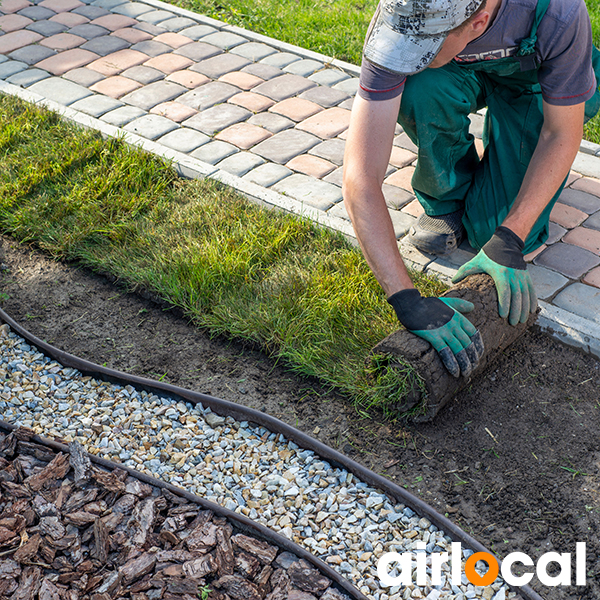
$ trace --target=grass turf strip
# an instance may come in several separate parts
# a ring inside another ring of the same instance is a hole
[[[115,275],[131,289],[144,288],[183,310],[199,326],[213,333],[255,342],[300,374],[314,376],[344,392],[361,406],[378,406],[389,412],[413,386],[423,384],[408,364],[404,369],[385,369],[385,357],[369,358],[371,347],[398,328],[397,320],[361,254],[340,235],[299,217],[259,207],[214,181],[181,181],[166,163],[119,140],[103,140],[98,133],[81,129],[60,119],[56,114],[9,96],[0,96],[0,229],[23,243],[32,243],[56,257]],[[443,290],[441,284],[414,273],[414,280],[425,295],[439,295]]]

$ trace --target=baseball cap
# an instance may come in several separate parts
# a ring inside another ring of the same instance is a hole
[[[449,32],[463,23],[479,8],[484,0],[381,0],[378,9],[367,36],[363,52],[365,59],[391,72],[408,75],[416,73],[426,68],[434,59],[440,50]]]

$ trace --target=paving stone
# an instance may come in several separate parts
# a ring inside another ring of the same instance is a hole
[[[281,76],[267,81],[254,88],[254,92],[262,94],[278,102],[290,97],[297,95],[317,85],[312,82],[296,75],[285,74]]]
[[[288,129],[274,135],[254,148],[254,152],[266,159],[279,164],[284,164],[290,161],[294,157],[305,153],[319,143],[319,139],[308,133],[294,129],[290,130]]]
[[[574,283],[559,293],[553,302],[553,304],[570,312],[596,323],[600,323],[600,290],[596,287],[589,286],[581,283]]]
[[[415,199],[414,195],[401,188],[395,186],[391,186],[384,183],[382,189],[385,200],[388,207],[394,210],[401,210],[409,204]],[[403,211],[410,215],[410,211]]]
[[[418,149],[416,145],[410,140],[406,133],[402,133],[395,137],[393,145],[409,150],[414,153],[418,153]]]
[[[217,167],[231,174],[239,177],[243,176],[253,169],[265,163],[265,161],[253,153],[247,152],[239,152],[228,157],[216,164]]]
[[[566,188],[571,187],[573,183],[582,178],[582,175],[572,170],[571,169],[568,176],[567,177],[567,181],[565,185]]]
[[[597,230],[600,230],[600,212],[599,212],[597,213],[596,213],[586,220],[585,220],[583,224],[585,227]]]
[[[537,265],[544,266],[552,269],[572,279],[577,279],[590,270],[600,264],[600,257],[589,251],[573,245],[560,242],[549,247],[533,261]]]
[[[152,35],[139,29],[135,28],[124,28],[114,31],[111,35],[125,40],[132,44],[136,44],[143,41],[150,40],[154,37]]]
[[[29,30],[34,31],[48,38],[57,34],[59,34],[69,29],[67,25],[54,21],[46,20],[42,20],[34,22],[26,28]]]
[[[283,68],[283,71],[303,77],[307,77],[324,68],[324,63],[310,59],[301,59],[301,60],[293,62]]]
[[[143,137],[147,139],[154,140],[177,128],[177,125],[172,121],[158,115],[145,115],[123,126],[125,130]]]
[[[72,70],[64,74],[63,77],[64,78],[85,87],[89,87],[106,78],[98,72],[83,67]]]
[[[44,0],[38,4],[38,5],[51,10],[57,13],[64,12],[68,12],[83,6],[83,3],[78,0]]]
[[[224,104],[219,106],[214,106],[205,110],[194,116],[184,122],[187,127],[191,127],[211,136],[235,124],[247,120],[252,113],[241,107],[228,104]]]
[[[301,98],[311,101],[325,108],[330,108],[336,106],[349,97],[347,93],[325,86],[317,86],[301,94]]]
[[[89,21],[99,18],[106,15],[109,15],[110,13],[105,7],[89,5],[82,5],[71,12],[84,17]]]
[[[415,153],[393,145],[390,158],[389,163],[398,168],[402,168],[408,166],[417,160],[417,156]]]
[[[170,101],[182,95],[187,90],[183,86],[167,81],[160,81],[145,86],[134,91],[122,97],[122,101],[128,104],[136,106],[147,111],[161,103]]]
[[[587,219],[588,215],[578,209],[566,205],[559,202],[557,202],[551,211],[550,220],[568,229],[571,229],[580,225]]]
[[[27,69],[28,65],[23,62],[10,60],[3,62],[0,66],[0,79],[6,79],[10,77]]]
[[[334,164],[321,158],[307,154],[302,154],[291,159],[285,166],[293,170],[318,179],[321,179],[336,169]]]
[[[384,180],[384,183],[398,187],[399,187],[413,193],[411,182],[414,171],[414,167],[406,167],[395,172]]]
[[[14,60],[24,62],[29,65],[32,65],[56,54],[56,52],[49,48],[37,44],[23,47],[9,54],[9,57]]]
[[[146,54],[130,49],[125,49],[108,55],[92,62],[87,68],[95,70],[106,76],[113,76],[119,74],[127,69],[145,62],[149,58]]]
[[[294,62],[300,61],[301,57],[295,54],[290,53],[286,52],[278,52],[278,53],[270,55],[259,61],[263,64],[281,69],[282,69]]]
[[[48,72],[43,70],[33,68],[35,69],[28,69],[15,74],[7,78],[7,82],[17,86],[28,87],[35,83],[51,76]]]
[[[0,54],[9,54],[20,48],[33,44],[42,39],[42,36],[38,33],[28,30],[20,30],[18,31],[8,33],[0,37]]]
[[[600,231],[584,227],[578,227],[568,232],[562,239],[563,243],[572,244],[578,246],[596,254],[600,255]]]
[[[247,150],[259,143],[269,138],[272,134],[263,128],[247,123],[236,123],[220,132],[215,138],[227,142],[236,146],[243,150]]]
[[[339,202],[327,211],[327,214],[332,217],[340,218],[346,221],[351,221],[349,214],[347,210],[344,202]]]
[[[238,88],[222,82],[210,82],[186,93],[179,98],[180,102],[200,111],[207,109],[217,104],[225,102],[230,98],[240,92]]]
[[[545,300],[550,298],[571,281],[555,271],[534,264],[528,266],[528,271],[533,282],[536,293],[539,299]]]
[[[191,39],[196,41],[212,33],[217,32],[217,29],[208,25],[195,25],[180,31],[179,33]]]
[[[541,246],[529,253],[524,255],[523,257],[526,263],[529,263],[533,262],[536,257],[540,254],[548,247],[546,244],[542,244]]]
[[[32,3],[26,0],[3,0],[0,4],[0,9],[2,13],[7,14],[12,14],[31,6]]]
[[[105,56],[112,53],[128,48],[131,44],[123,39],[115,36],[107,35],[90,40],[81,46],[82,49],[90,50],[100,56]]]
[[[294,126],[294,122],[280,115],[263,112],[255,115],[248,120],[248,123],[262,127],[273,133],[278,133]]]
[[[343,140],[335,139],[331,139],[325,141],[311,149],[308,154],[317,156],[339,166],[343,164],[344,153],[345,149],[345,143]]]
[[[166,30],[160,26],[147,22],[139,22],[134,26],[135,28],[150,34],[154,37],[161,34],[166,32]]]
[[[255,42],[249,42],[231,49],[231,53],[237,54],[252,61],[257,62],[277,52],[276,49],[263,43]]]
[[[144,63],[144,66],[154,68],[168,75],[169,74],[185,69],[194,64],[192,60],[183,56],[179,56],[170,53],[157,56]]]
[[[342,200],[342,196],[340,188],[334,185],[313,178],[302,174],[293,174],[274,185],[272,189],[321,210],[326,211],[334,205]]]
[[[596,196],[580,190],[569,189],[565,189],[561,194],[558,201],[569,206],[576,208],[590,215],[600,210],[600,198]]]
[[[333,85],[333,88],[351,96],[355,96],[358,91],[359,87],[359,79],[355,77],[350,78]]]
[[[136,107],[130,106],[123,106],[107,113],[99,119],[117,127],[122,127],[128,123],[144,115],[144,111]]]
[[[88,89],[67,80],[57,77],[51,77],[38,82],[30,86],[29,90],[39,94],[46,98],[67,106],[92,94]]]
[[[108,35],[110,32],[109,30],[103,27],[89,23],[85,23],[74,27],[69,30],[69,33],[85,38],[87,40],[91,40],[95,38]]]
[[[323,178],[323,181],[334,184],[341,188],[343,184],[343,167],[339,167],[328,175]]]
[[[132,79],[144,85],[148,85],[155,82],[160,81],[165,78],[165,74],[161,71],[143,65],[140,65],[129,68],[122,72],[122,76]]]
[[[17,14],[12,14],[8,15],[0,16],[0,30],[6,33],[22,29],[31,24],[33,24],[33,20],[27,17]]]
[[[307,77],[312,81],[320,85],[331,86],[346,80],[351,77],[339,69],[333,68],[325,68]]]
[[[596,179],[588,177],[582,177],[573,182],[571,186],[572,189],[577,190],[600,197],[600,179]]]
[[[241,36],[230,32],[222,31],[217,31],[219,32],[212,33],[204,37],[202,40],[209,44],[214,45],[226,51],[246,43],[248,42],[247,38]]]
[[[597,178],[600,171],[600,158],[589,155],[579,152],[576,157],[572,166],[573,170],[585,176],[593,178]]]
[[[185,57],[196,62],[201,63],[219,56],[219,55],[228,56],[223,54],[223,51],[215,46],[201,42],[193,42],[175,50],[174,54]],[[211,74],[207,73],[207,75],[212,76]]]
[[[170,11],[160,10],[154,10],[147,12],[143,13],[137,17],[138,21],[149,23],[154,25],[158,25],[163,21],[174,18],[176,15]]]
[[[549,245],[553,244],[561,240],[564,235],[567,231],[566,229],[553,222],[549,222],[549,235],[547,241],[546,239],[546,244]]]
[[[65,51],[36,63],[37,67],[48,71],[54,75],[62,75],[68,71],[82,67],[93,61],[99,56],[89,51],[78,48]]]
[[[583,278],[583,282],[587,284],[595,287],[600,289],[600,267],[596,267],[598,268],[593,269]]]
[[[85,38],[68,33],[60,33],[48,37],[40,42],[40,45],[58,51],[69,50],[80,46],[86,42]]]
[[[108,96],[115,99],[119,98],[141,87],[142,84],[131,79],[121,76],[115,76],[101,80],[90,87],[92,91]]]
[[[189,153],[203,145],[210,142],[211,138],[202,133],[192,129],[181,127],[161,137],[158,142],[177,151],[184,153]]]
[[[204,75],[187,70],[177,71],[169,75],[166,79],[184,86],[189,89],[194,89],[210,81],[210,79]]]
[[[241,106],[254,113],[257,113],[266,110],[273,105],[273,101],[261,95],[250,92],[244,92],[237,94],[228,100],[229,103]]]
[[[281,70],[275,67],[267,65],[260,63],[251,63],[242,69],[242,72],[251,74],[256,76],[266,81],[280,76],[284,74]]]
[[[350,117],[350,112],[346,110],[337,107],[327,109],[309,118],[304,120],[295,127],[300,130],[308,132],[324,139],[333,138],[348,128]]]
[[[202,161],[213,165],[219,162],[225,158],[240,151],[236,147],[228,143],[216,140],[204,145],[191,153],[191,156]]]
[[[171,47],[165,44],[158,42],[154,40],[147,40],[134,44],[131,49],[142,52],[150,57],[155,57],[172,51]]]
[[[160,26],[172,32],[178,32],[196,25],[196,21],[185,17],[180,16],[176,16],[173,18],[169,19],[160,22]]]
[[[154,38],[154,41],[168,46],[173,49],[177,49],[185,45],[192,43],[193,39],[170,31],[159,35]]]
[[[102,115],[123,105],[123,103],[113,98],[108,97],[98,94],[96,94],[73,103],[70,107],[74,109],[94,117],[98,118]]]
[[[201,73],[211,78],[216,79],[229,72],[233,71],[237,71],[247,65],[249,61],[241,56],[225,53],[202,61],[191,67],[191,70]],[[180,50],[185,51],[190,46],[186,46]]]
[[[168,102],[162,103],[150,109],[150,114],[156,114],[168,118],[174,122],[179,123],[191,117],[198,112],[194,109],[175,101]]]
[[[108,11],[112,10],[116,7],[121,5],[127,3],[127,0],[94,0],[92,3],[93,6],[96,7],[108,10]]]
[[[42,20],[49,19],[57,14],[53,11],[48,9],[40,6],[29,6],[17,12],[20,15],[26,17],[33,20]]]
[[[265,187],[269,187],[287,177],[294,172],[284,166],[268,162],[253,169],[242,178],[244,179]]]
[[[117,6],[112,9],[111,8],[112,12],[130,17],[136,19],[140,16],[144,14],[154,10],[148,5],[138,2],[127,2]]]
[[[402,208],[402,211],[416,218],[417,218],[424,213],[424,209],[420,203],[417,199],[413,199]],[[400,190],[402,188],[395,188]],[[396,187],[394,186],[388,186],[391,187]]]
[[[264,80],[251,74],[240,71],[236,71],[227,73],[220,77],[218,81],[223,81],[246,91],[250,90],[260,84],[264,82]]]
[[[270,110],[270,111],[284,116],[294,121],[299,122],[304,120],[323,110],[320,106],[311,101],[295,97],[293,98],[288,98],[274,105]]]
[[[389,210],[389,212],[392,222],[396,239],[399,239],[405,236],[408,232],[411,226],[416,222],[415,218],[405,212],[400,211],[396,210]]]

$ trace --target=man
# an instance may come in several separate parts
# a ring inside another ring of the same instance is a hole
[[[453,376],[469,375],[484,352],[480,334],[461,313],[472,311],[474,305],[458,299],[423,298],[414,287],[400,255],[381,188],[393,144],[396,120],[419,148],[412,186],[425,212],[408,234],[411,242],[423,251],[441,255],[455,249],[465,235],[479,253],[456,273],[455,283],[470,274],[484,272],[493,276],[499,296],[499,314],[512,325],[526,321],[538,301],[523,256],[539,247],[547,239],[550,210],[561,192],[582,139],[583,123],[600,109],[600,96],[593,66],[600,81],[600,53],[593,47],[590,24],[584,0],[382,0],[366,37],[359,91],[353,107],[344,163],[344,199],[363,253],[400,320],[401,324],[432,344]],[[483,139],[486,151],[480,161],[468,130],[470,113],[488,106]]]

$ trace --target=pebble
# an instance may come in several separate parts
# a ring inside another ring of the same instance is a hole
[[[402,552],[416,549],[417,542],[425,542],[429,551],[450,551],[451,539],[407,506],[392,503],[384,493],[371,487],[343,469],[331,465],[309,450],[303,450],[280,434],[257,425],[216,414],[201,405],[180,402],[148,392],[95,379],[63,366],[31,347],[4,324],[0,328],[0,417],[9,423],[28,427],[45,437],[79,442],[93,455],[122,463],[141,472],[167,481],[261,523],[314,553],[333,567],[373,600],[403,600],[409,598],[424,598],[428,600],[472,598],[509,600],[515,596],[499,578],[491,587],[476,589],[465,580],[458,586],[451,585],[449,564],[442,565],[442,586],[381,588],[377,572],[377,560],[386,552]],[[472,553],[468,550],[463,550],[463,561]]]

